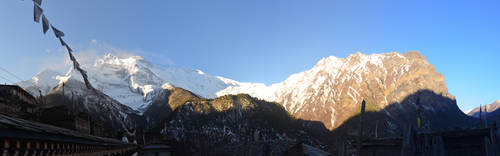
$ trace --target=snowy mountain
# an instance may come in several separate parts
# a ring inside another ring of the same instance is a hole
[[[291,113],[296,116],[303,119],[315,121],[320,121],[331,129],[339,126],[358,112],[363,98],[368,104],[367,108],[371,111],[385,111],[388,116],[395,112],[391,112],[386,109],[389,105],[401,103],[405,98],[418,91],[423,90],[430,90],[436,94],[454,100],[454,97],[448,93],[443,76],[436,71],[432,65],[428,63],[422,55],[417,52],[409,52],[402,54],[394,52],[382,54],[378,54],[366,55],[358,52],[345,58],[337,58],[332,56],[322,59],[310,70],[291,75],[285,81],[268,86],[257,84],[240,83],[234,86],[231,86],[217,93],[218,96],[229,94],[246,93],[259,98],[280,103]],[[450,106],[451,112],[455,111],[456,103],[448,101],[441,104]],[[400,107],[402,109],[396,111],[410,111],[411,108]],[[386,125],[394,124],[389,120]],[[432,111],[434,105],[427,108]],[[392,118],[398,118],[396,115]]]
[[[64,84],[60,83],[50,92],[44,96],[44,107],[53,107],[58,105],[62,101],[67,101],[61,103],[74,110],[72,111],[89,113],[94,119],[104,122],[106,127],[114,130],[123,129],[132,129],[137,121],[141,120],[137,111],[133,110],[129,107],[122,104],[111,97],[99,91],[96,92],[89,90],[83,82],[72,79],[61,80],[65,83]],[[64,93],[66,100],[62,99]]]
[[[443,76],[436,71],[433,66],[426,61],[424,57],[417,52],[409,52],[402,54],[394,52],[381,54],[364,55],[358,52],[345,58],[337,58],[332,56],[322,59],[310,70],[291,75],[285,81],[267,86],[261,83],[244,83],[221,77],[209,75],[201,71],[183,68],[161,68],[150,63],[140,56],[121,56],[109,54],[95,60],[94,64],[86,64],[82,65],[89,75],[89,79],[96,89],[123,104],[142,113],[148,109],[156,96],[163,96],[165,88],[179,87],[187,90],[203,98],[213,98],[225,95],[245,93],[257,98],[281,103],[288,112],[302,119],[322,122],[329,130],[339,126],[345,121],[354,115],[359,110],[361,101],[365,98],[371,111],[385,111],[388,116],[398,113],[389,111],[385,108],[394,103],[400,103],[408,96],[420,90],[430,90],[436,94],[453,100],[439,104],[449,106],[451,112],[455,111],[454,97],[448,93]],[[48,74],[40,74],[29,80],[18,83],[24,88],[35,88],[39,86],[46,88],[71,79],[82,81],[79,73],[71,70],[66,75]],[[401,107],[400,111],[409,111],[412,109]],[[433,111],[433,106],[429,105],[426,109]],[[387,121],[386,125],[394,125],[391,121]],[[414,107],[415,103],[411,103],[410,107]]]
[[[113,98],[121,103],[141,112],[151,104],[151,100],[155,93],[171,85],[183,88],[193,92],[198,95],[207,98],[215,98],[217,92],[231,86],[238,84],[236,81],[216,76],[206,74],[199,70],[195,70],[183,68],[170,68],[166,69],[153,65],[140,56],[134,56],[126,57],[109,54],[107,54],[101,58],[96,59],[93,65],[87,64],[81,66],[87,70],[90,82],[99,90]],[[38,95],[38,88],[43,89],[41,94],[46,94],[59,84],[69,79],[74,79],[79,81],[83,81],[80,74],[75,70],[70,69],[66,75],[61,75],[55,72],[48,70],[42,72],[38,74],[31,79],[17,83],[22,87],[27,89],[34,95]]]
[[[29,92],[34,95],[38,95],[41,93],[40,92],[44,95],[48,94],[53,89],[58,85],[61,74],[55,71],[51,70],[45,70],[41,72],[32,77],[31,79],[19,82],[18,85],[22,87]]]

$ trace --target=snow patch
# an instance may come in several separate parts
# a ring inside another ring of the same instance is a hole
[[[354,102],[354,104],[358,104],[358,100],[349,92],[346,93],[351,97],[351,98]]]

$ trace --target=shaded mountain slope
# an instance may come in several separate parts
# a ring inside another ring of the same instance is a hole
[[[468,128],[476,126],[477,120],[463,113],[458,107],[455,100],[429,90],[419,90],[418,92],[411,94],[403,99],[401,102],[391,104],[379,110],[368,110],[363,116],[363,127],[364,125],[363,136],[366,138],[370,138],[399,137],[403,136],[410,126],[416,129],[417,125],[417,101],[420,101],[420,108],[422,120],[421,131],[440,131],[461,128]],[[335,138],[352,139],[358,137],[360,117],[359,112],[356,115],[350,118],[335,130],[333,131]],[[374,104],[367,101],[367,108]]]
[[[162,110],[165,117],[160,123],[156,122],[149,130],[152,133],[161,133],[161,135],[181,142],[185,142],[197,152],[216,154],[232,154],[255,151],[262,153],[268,147],[271,153],[279,153],[300,141],[304,141],[311,145],[319,146],[322,142],[311,135],[306,126],[311,126],[307,121],[297,120],[283,108],[280,104],[257,99],[246,94],[230,95],[223,96],[213,99],[205,99],[196,97],[182,89],[176,88],[169,91],[170,97],[175,94],[183,98],[163,100],[160,102],[154,102],[150,109],[160,108],[156,106],[170,107]],[[149,109],[144,112],[144,116],[150,116],[150,113],[160,114]],[[288,143],[285,145],[273,145],[273,143]],[[183,104],[177,105],[182,101],[188,101]],[[255,148],[250,151],[250,147]],[[327,131],[323,125],[324,131]]]
[[[193,93],[181,88],[175,87],[169,87],[162,90],[158,90],[154,98],[151,105],[144,111],[143,116],[147,122],[145,126],[148,127],[152,127],[162,125],[162,121],[169,117],[172,113],[172,111],[190,101],[199,100],[199,97]]]
[[[500,100],[498,100],[494,102],[493,103],[482,106],[483,119],[485,116],[489,119],[487,120],[500,120],[500,109],[499,111],[500,105]],[[467,112],[467,114],[474,117],[479,118],[479,107],[477,107],[471,110],[472,111]]]
[[[132,131],[134,129],[135,123],[141,119],[137,112],[129,107],[122,104],[103,93],[99,91],[95,92],[88,89],[83,82],[71,79],[69,79],[63,83],[60,84],[44,97],[44,103],[42,107],[46,108],[63,105],[77,112],[82,112],[87,113],[96,119],[104,123],[107,128],[120,132],[126,131],[125,129]],[[64,96],[62,96],[63,92],[64,87]]]
[[[303,72],[291,75],[285,81],[268,86],[258,83],[244,83],[217,76],[213,76],[198,70],[172,68],[164,69],[156,66],[139,56],[120,56],[109,54],[95,60],[93,65],[87,64],[82,66],[87,70],[91,82],[96,88],[117,101],[141,113],[151,106],[155,99],[161,99],[164,95],[164,85],[170,85],[186,89],[199,97],[210,98],[226,95],[243,93],[262,99],[279,103],[283,105],[285,109],[295,116],[301,119],[315,121],[320,121],[330,129],[336,128],[356,112],[363,98],[377,104],[369,109],[380,110],[391,103],[400,102],[405,97],[419,90],[428,89],[447,97],[454,99],[452,95],[448,93],[443,76],[435,70],[433,66],[418,52],[409,52],[402,54],[395,52],[379,54],[366,55],[358,52],[345,58],[328,57],[322,59],[311,69]],[[44,76],[51,80],[56,79],[60,82],[70,78],[81,81],[78,72],[69,71],[65,76]],[[43,86],[42,84],[23,83],[25,88]],[[44,86],[50,86],[53,81]],[[34,76],[33,80],[39,78]]]
[[[333,129],[355,114],[359,107],[362,99],[366,99],[374,104],[368,109],[379,110],[385,107],[391,103],[400,102],[407,96],[419,90],[426,89],[430,90],[447,97],[454,99],[454,97],[448,93],[443,76],[435,70],[433,66],[427,62],[424,56],[417,52],[408,52],[404,54],[400,54],[395,52],[380,54],[365,55],[358,52],[345,58],[328,57],[321,60],[310,70],[292,75],[284,81],[267,87],[271,92],[260,92],[260,87],[255,90],[250,87],[231,87],[220,92],[222,94],[247,93],[253,96],[271,101],[275,101],[282,104],[291,113],[301,119],[320,121],[326,125],[329,129]]]

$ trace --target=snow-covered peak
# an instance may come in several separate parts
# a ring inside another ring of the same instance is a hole
[[[315,65],[314,69],[318,69],[318,68],[322,70],[334,70],[338,68],[344,63],[344,59],[343,58],[339,58],[332,56],[328,56],[330,57],[323,58]]]
[[[267,86],[263,84],[253,83],[238,83],[216,93],[219,96],[230,94],[246,93],[258,98],[281,103],[288,112],[299,116],[303,115],[309,118],[322,119],[328,127],[332,127],[336,125],[335,110],[340,105],[353,105],[358,104],[361,100],[364,92],[372,88],[366,88],[366,83],[372,83],[382,90],[390,90],[386,93],[390,93],[396,84],[402,77],[407,76],[414,62],[414,58],[420,58],[418,53],[411,53],[402,55],[396,52],[380,54],[372,54],[368,55],[358,52],[345,58],[339,58],[332,56],[321,59],[309,70],[293,74],[281,82]],[[380,93],[380,103],[387,105],[391,102],[391,97],[386,97]],[[324,117],[317,113],[325,113],[329,117]]]
[[[114,55],[110,53],[109,53],[100,58],[99,58],[95,60],[94,67],[100,67],[105,66],[111,68],[117,68],[126,69],[126,72],[127,70],[129,74],[134,74],[140,70],[140,68],[151,68],[152,65],[148,62],[142,57],[138,56],[122,56]]]
[[[259,98],[272,101],[276,99],[285,92],[293,92],[297,98],[296,102],[302,101],[299,99],[306,97],[300,95],[310,91],[309,88],[311,85],[315,92],[319,93],[320,85],[339,77],[343,74],[342,82],[347,79],[354,78],[361,83],[362,79],[361,73],[369,72],[368,70],[368,66],[375,66],[379,68],[384,68],[383,60],[392,57],[397,57],[398,53],[374,54],[368,55],[358,52],[350,55],[346,58],[338,58],[334,56],[323,58],[311,69],[303,72],[293,74],[282,82],[266,86],[262,84],[254,83],[247,83],[245,84],[239,83],[235,86],[225,89],[217,93],[218,96],[229,94],[246,93]]]
[[[144,58],[140,56],[128,55],[116,55],[111,53],[107,53],[101,58],[96,60],[100,60],[106,62],[125,62],[129,61],[130,62],[141,61],[145,61],[145,59]]]
[[[469,110],[464,111],[465,114],[469,114],[473,109],[469,109]]]
[[[38,73],[30,79],[16,83],[20,86],[26,89],[27,91],[36,96],[38,96],[40,90],[42,94],[46,94],[52,90],[59,82],[58,78],[56,77],[61,76],[61,74],[56,71],[47,69],[42,71]]]
[[[183,88],[203,97],[210,98],[215,98],[217,92],[231,86],[238,86],[239,82],[222,77],[209,75],[198,69],[195,70],[186,68],[161,68],[150,63],[144,58],[139,56],[107,54],[95,59],[94,64],[82,64],[82,68],[87,71],[91,84],[98,90],[108,95],[121,103],[126,105],[136,110],[143,110],[149,106],[153,97],[161,90],[165,89],[169,90],[175,87]],[[78,71],[71,69],[64,75],[48,71],[44,71],[36,76],[31,80],[26,80],[31,83],[24,83],[23,87],[35,86],[39,85],[35,81],[50,87],[42,94],[46,94],[59,84],[72,80],[83,81],[82,77]],[[38,87],[36,87],[36,92],[38,96]]]
[[[47,69],[48,70],[44,70],[38,73],[33,77],[32,78],[33,82],[40,84],[41,83],[47,83],[47,81],[51,81],[53,80],[55,76],[62,75],[56,71]]]
[[[324,99],[328,99],[329,94],[320,94],[329,88],[324,88],[323,84],[327,83],[331,85],[353,79],[359,82],[363,81],[362,73],[368,72],[368,66],[373,66],[383,69],[384,65],[384,60],[389,57],[394,58],[407,59],[398,53],[376,54],[367,55],[358,52],[358,53],[350,55],[346,58],[339,58],[332,56],[320,59],[315,66],[309,70],[294,74],[289,77],[282,82],[274,84],[268,86],[261,83],[245,83],[218,76],[214,76],[197,69],[179,68],[163,68],[150,63],[144,58],[139,56],[107,54],[97,59],[91,64],[82,64],[82,68],[88,72],[89,79],[94,87],[120,102],[136,110],[141,110],[148,107],[158,90],[171,89],[175,86],[188,90],[202,97],[209,98],[230,94],[246,93],[258,98],[270,101],[276,101],[287,93],[292,93],[293,98],[288,103],[294,105],[299,103],[309,97],[314,96],[325,96]],[[51,72],[40,73],[36,80],[38,83],[48,78],[50,82],[43,82],[46,86],[55,87],[59,83],[65,82],[71,79],[83,81],[79,72],[70,68],[66,75],[62,75]],[[299,106],[290,106],[289,108],[299,108]],[[397,71],[405,71],[403,66],[403,70],[397,68]],[[342,94],[338,90],[336,94]],[[388,71],[379,71],[383,73]],[[43,93],[47,94],[49,90]]]

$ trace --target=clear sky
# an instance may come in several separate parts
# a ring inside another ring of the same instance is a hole
[[[136,53],[159,65],[200,69],[207,73],[246,82],[259,82],[270,84],[282,81],[291,74],[312,68],[319,59],[329,56],[345,57],[357,51],[367,54],[395,51],[403,53],[412,50],[420,51],[437,70],[445,76],[447,86],[452,95],[456,96],[459,107],[464,111],[482,104],[488,104],[500,98],[500,12],[498,0],[488,1],[362,1],[350,0],[346,1],[258,0],[245,1],[231,0],[226,1],[218,0],[152,0],[142,1],[120,0],[44,0],[42,6],[50,22],[66,33],[65,39],[77,52],[88,48],[95,41],[101,45]],[[65,54],[51,31],[46,35],[42,35],[41,24],[33,22],[33,5],[31,0],[1,0],[0,5],[0,66],[7,69],[22,79],[28,79],[43,68],[59,68],[58,63]],[[17,79],[0,70],[0,76],[16,81]],[[0,83],[6,82],[0,77]]]

